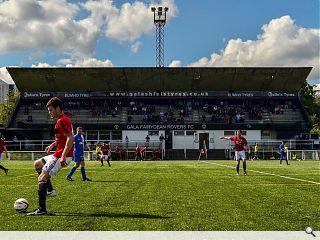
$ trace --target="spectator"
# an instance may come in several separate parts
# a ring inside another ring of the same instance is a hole
[[[241,122],[241,117],[240,113],[237,113],[236,116],[236,122],[239,123]]]
[[[153,153],[153,159],[156,160],[161,160],[161,150],[162,149],[158,148],[154,150]]]
[[[126,152],[123,148],[121,151],[121,158],[122,160],[126,160]]]
[[[259,159],[259,147],[258,143],[256,143],[254,149],[254,159],[257,160]]]
[[[18,148],[18,139],[16,135],[15,135],[13,139],[13,145],[15,152]]]
[[[204,124],[206,120],[206,116],[203,112],[202,117],[202,121]]]
[[[128,136],[126,136],[125,139],[126,144],[126,148],[128,151],[129,140]]]
[[[164,141],[164,137],[162,133],[159,138],[160,142],[163,142]]]
[[[7,160],[8,158],[9,160],[9,157],[6,146],[4,140],[5,142],[5,139],[0,132],[0,158],[1,160],[1,156],[4,151],[6,155]],[[4,167],[0,164],[0,169],[4,170],[4,171],[6,175],[8,174],[8,170],[10,170]]]
[[[120,160],[122,150],[121,149],[117,144],[114,151],[115,153],[115,158],[116,160]]]
[[[250,144],[250,146],[248,150],[248,158],[249,160],[253,160],[254,158],[253,148]]]
[[[27,122],[32,122],[33,121],[32,116],[33,115],[28,115]]]

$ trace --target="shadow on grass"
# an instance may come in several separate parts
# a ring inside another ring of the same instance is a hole
[[[99,182],[104,183],[120,182],[118,183],[122,182],[127,182],[129,181],[125,181],[117,180],[118,181],[114,180],[115,181],[109,180],[110,181],[106,180],[92,180],[92,182],[94,182],[101,183]]]
[[[64,212],[56,212],[54,213],[48,213],[47,217],[48,216],[58,216],[56,217],[63,216],[72,216],[77,217],[75,216],[84,217],[97,217],[116,218],[136,218],[155,219],[168,219],[171,217],[156,215],[141,213],[131,213],[133,214],[127,213],[109,213],[111,212],[103,213],[84,213]]]

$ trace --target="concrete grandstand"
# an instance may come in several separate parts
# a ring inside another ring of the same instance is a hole
[[[6,131],[9,136],[18,134],[20,139],[52,139],[54,135],[54,125],[47,113],[45,105],[51,96],[59,96],[64,102],[64,111],[70,115],[75,127],[79,125],[83,126],[90,141],[107,141],[119,140],[125,142],[127,137],[132,141],[144,141],[147,134],[151,140],[158,140],[162,134],[165,138],[166,151],[170,152],[171,158],[180,157],[181,149],[195,152],[205,144],[211,158],[223,158],[224,143],[218,139],[221,135],[233,135],[235,130],[242,129],[248,139],[254,141],[266,139],[289,139],[307,130],[311,127],[310,121],[299,98],[298,91],[306,80],[312,68],[308,67],[269,68],[258,67],[237,68],[221,68],[7,68],[21,95],[20,99]]]

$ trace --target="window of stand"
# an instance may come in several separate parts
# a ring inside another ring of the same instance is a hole
[[[183,131],[174,131],[174,136],[184,136],[185,134],[185,132]]]
[[[224,131],[224,136],[234,136],[235,135],[235,131]]]
[[[233,136],[237,135],[237,130],[233,131],[234,130],[228,130],[224,131],[224,136]],[[241,130],[242,135],[245,136],[247,135],[247,131],[243,130]]]
[[[111,134],[111,139],[114,140],[122,140],[122,131],[112,131]]]
[[[159,136],[159,131],[148,131],[148,135],[151,136]]]
[[[97,140],[98,140],[98,131],[89,130],[87,131],[86,132],[86,139],[90,141]]]
[[[194,134],[198,131],[186,131],[186,135],[189,136],[194,136]]]
[[[261,139],[270,139],[271,137],[271,132],[268,130],[262,130],[261,133]]]
[[[110,131],[105,130],[101,130],[99,133],[99,136],[100,140],[105,141],[109,141],[110,139]]]

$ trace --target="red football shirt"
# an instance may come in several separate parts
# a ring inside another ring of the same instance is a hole
[[[110,147],[108,144],[104,144],[101,146],[101,150],[103,154],[103,155],[107,155],[109,151]]]
[[[0,152],[1,154],[4,150],[5,143],[3,139],[1,137],[0,140]]]
[[[242,151],[244,150],[244,146],[247,144],[247,140],[243,137],[234,136],[229,139],[235,143],[235,147],[234,150],[237,151]]]
[[[142,151],[143,150],[139,147],[135,147],[137,148],[135,150],[136,154],[140,154]]]
[[[71,132],[73,137],[73,130],[72,123],[69,117],[67,117],[63,112],[58,118],[55,127],[55,140],[57,144],[56,149],[53,155],[58,158],[60,158],[61,157],[66,144],[67,138],[66,134]],[[72,147],[67,154],[66,157],[73,157],[73,147]]]
[[[121,152],[121,148],[117,146],[116,145],[115,152],[116,153],[120,153]]]

